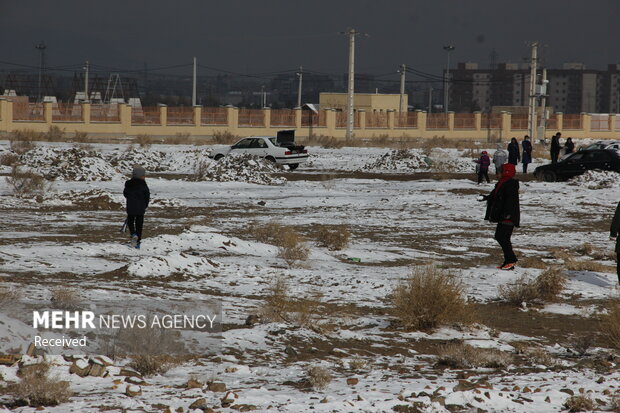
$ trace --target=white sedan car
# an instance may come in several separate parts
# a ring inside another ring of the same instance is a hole
[[[262,157],[277,164],[288,165],[291,170],[296,169],[300,163],[306,162],[308,158],[308,152],[303,145],[296,145],[292,142],[279,143],[276,137],[269,137],[257,136],[255,137],[249,137],[241,139],[232,146],[214,149],[209,156],[215,160],[218,160],[232,153],[248,154]]]

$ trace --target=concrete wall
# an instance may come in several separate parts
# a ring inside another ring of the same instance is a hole
[[[400,94],[371,94],[355,93],[354,106],[355,110],[376,111],[399,110],[400,100]],[[347,98],[348,94],[344,93],[320,93],[319,103],[322,108],[332,108],[346,110],[347,104]],[[406,110],[408,103],[408,95],[404,94],[404,109]]]
[[[0,99],[0,132],[4,133],[19,130],[32,130],[36,132],[47,132],[53,125],[69,133],[82,132],[92,135],[130,135],[147,134],[153,136],[174,136],[179,133],[195,136],[211,136],[216,132],[226,131],[242,137],[256,135],[274,136],[279,129],[296,129],[297,136],[322,135],[344,138],[346,131],[344,127],[336,127],[336,111],[328,110],[323,113],[325,119],[324,126],[302,126],[302,110],[296,109],[288,125],[271,125],[271,109],[256,109],[257,113],[262,111],[261,124],[256,126],[239,126],[239,109],[231,107],[227,109],[227,120],[225,125],[205,125],[201,123],[201,107],[194,107],[192,124],[178,125],[169,125],[167,121],[168,108],[164,106],[159,108],[159,124],[133,124],[131,108],[123,104],[119,105],[119,122],[91,122],[90,104],[83,104],[81,112],[82,121],[66,122],[53,120],[53,107],[51,103],[45,103],[43,121],[13,121],[13,101]],[[421,138],[444,137],[450,139],[494,139],[509,140],[512,136],[520,138],[528,132],[521,129],[511,130],[511,114],[506,112],[501,114],[501,121],[497,127],[487,129],[480,113],[458,115],[469,118],[470,122],[454,122],[455,114],[450,112],[444,127],[432,129],[433,123],[427,123],[427,113],[423,111],[410,112],[402,115],[415,117],[417,127],[411,128],[396,127],[399,123],[394,121],[399,112],[387,111],[387,122],[384,127],[366,128],[368,112],[360,111],[359,127],[354,130],[354,138],[370,138],[384,136],[396,138]],[[610,115],[607,129],[597,126],[596,130],[591,130],[591,114],[580,114],[580,129],[563,129],[563,113],[556,113],[554,119],[557,129],[547,130],[548,138],[557,131],[563,132],[563,137],[605,139],[620,139],[620,127],[617,127],[616,117],[620,115]],[[434,118],[442,115],[434,114]]]

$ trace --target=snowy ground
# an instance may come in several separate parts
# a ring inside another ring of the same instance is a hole
[[[567,271],[568,281],[560,302],[518,309],[499,302],[498,287],[524,276],[534,277],[543,270],[522,265],[510,273],[494,269],[501,262],[500,251],[493,238],[493,227],[482,220],[484,211],[476,196],[491,191],[492,184],[477,185],[473,180],[473,162],[458,150],[440,149],[411,156],[410,163],[398,161],[385,168],[369,168],[390,150],[382,148],[311,149],[311,164],[299,167],[294,178],[270,186],[244,182],[192,181],[181,175],[194,173],[195,163],[206,158],[209,146],[154,145],[147,153],[136,148],[128,157],[123,146],[94,145],[103,181],[56,180],[43,199],[15,199],[5,181],[0,179],[0,274],[3,286],[20,291],[23,299],[49,301],[51,288],[60,285],[79,289],[83,301],[106,294],[128,299],[155,297],[198,299],[204,296],[221,297],[224,315],[223,352],[218,358],[197,358],[175,366],[163,374],[145,378],[141,396],[125,396],[126,384],[118,382],[122,359],[108,369],[110,376],[82,378],[69,372],[70,361],[52,357],[52,372],[70,382],[74,395],[70,402],[46,409],[53,412],[144,411],[187,411],[193,401],[204,397],[206,405],[224,411],[236,411],[220,406],[225,393],[183,387],[189,379],[223,382],[233,393],[234,405],[250,405],[261,411],[366,411],[511,411],[516,412],[561,411],[569,393],[592,395],[602,411],[610,409],[612,396],[620,390],[619,359],[595,339],[585,357],[574,356],[574,336],[599,335],[597,318],[608,298],[619,295],[613,256],[596,260],[602,270]],[[549,264],[563,264],[551,251],[564,248],[580,262],[593,259],[576,251],[586,242],[604,253],[614,251],[608,236],[609,221],[619,198],[613,176],[591,176],[604,182],[602,186],[583,179],[575,183],[539,183],[527,178],[521,182],[522,225],[512,239],[520,259],[539,259]],[[481,322],[471,327],[445,327],[433,332],[404,332],[393,325],[387,297],[412,266],[432,262],[456,272],[464,284],[467,297],[480,306]],[[334,331],[320,332],[290,324],[262,323],[247,327],[244,320],[259,307],[275,277],[285,277],[297,298],[319,291],[325,304],[335,309],[323,317],[336,325]],[[147,179],[154,203],[147,213],[142,250],[136,251],[120,243],[125,240],[118,232],[123,221],[122,175],[137,161],[164,175]],[[435,367],[437,349],[454,340],[482,348],[494,348],[516,355],[515,361],[500,369],[448,369]],[[277,247],[256,241],[249,229],[253,224],[273,222],[293,227],[308,237],[311,255],[301,268],[290,268],[278,256]],[[309,177],[327,171],[398,173],[432,172],[439,160],[461,175],[448,179],[360,179],[352,177],[316,180]],[[311,228],[317,224],[348,224],[352,235],[349,247],[333,252],[319,246]],[[306,368],[318,365],[328,369],[334,378],[325,390],[314,390],[305,385]],[[515,343],[524,343],[549,355],[551,363],[524,363]],[[0,377],[6,382],[18,381],[17,366],[0,366]],[[47,144],[41,153],[48,153],[51,147],[68,149],[68,144]],[[354,368],[350,361],[362,359],[365,366]],[[16,407],[15,412],[35,411],[32,407]]]

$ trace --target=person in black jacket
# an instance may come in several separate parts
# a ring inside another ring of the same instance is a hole
[[[569,154],[574,153],[575,145],[571,138],[570,137],[566,139],[566,140],[564,148],[565,148],[565,154]]]
[[[150,192],[148,186],[145,181],[145,169],[140,166],[135,166],[133,170],[131,179],[126,181],[123,194],[126,199],[127,225],[130,231],[132,243],[135,248],[139,249],[141,243],[144,217],[145,211],[149,204],[150,198]]]
[[[517,165],[520,160],[520,155],[519,146],[516,138],[514,137],[513,137],[508,145],[507,149],[508,151],[508,162],[514,165]]]
[[[618,237],[620,230],[620,202],[616,209],[610,228],[610,239],[616,241],[615,249],[617,261],[617,275],[620,284],[620,238]]]
[[[552,137],[551,141],[550,150],[550,155],[552,164],[553,164],[557,163],[561,148],[560,140],[561,134],[562,133],[558,132]]]
[[[530,139],[528,135],[524,135],[524,139],[522,142],[522,150],[523,148],[522,155],[523,173],[526,174],[527,172],[528,164],[532,162],[532,145]]]
[[[503,165],[500,178],[492,192],[488,195],[481,198],[487,201],[485,219],[497,224],[495,238],[503,250],[504,260],[503,264],[497,267],[503,270],[512,270],[518,260],[512,248],[511,237],[514,228],[520,226],[519,185],[518,180],[513,179],[516,172],[514,164],[508,163]]]

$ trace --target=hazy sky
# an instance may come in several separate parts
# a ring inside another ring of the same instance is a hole
[[[200,64],[242,73],[254,73],[290,70],[302,65],[312,70],[341,74],[347,67],[347,38],[336,33],[351,27],[371,35],[357,40],[356,59],[357,71],[376,74],[392,73],[402,62],[422,71],[438,73],[447,62],[443,44],[455,44],[452,61],[476,61],[487,67],[491,49],[496,48],[499,61],[517,62],[529,55],[526,41],[537,40],[546,45],[543,52],[548,67],[559,66],[563,61],[584,62],[588,68],[605,68],[607,63],[620,62],[620,0],[518,0],[405,0],[367,1],[331,0],[327,1],[239,0],[147,0],[0,0],[0,60],[38,66],[38,53],[34,46],[43,39],[47,45],[47,65],[52,66],[79,64],[88,59],[97,65],[141,69],[145,61],[151,67],[189,63],[195,54]],[[214,73],[201,69],[202,74]]]

